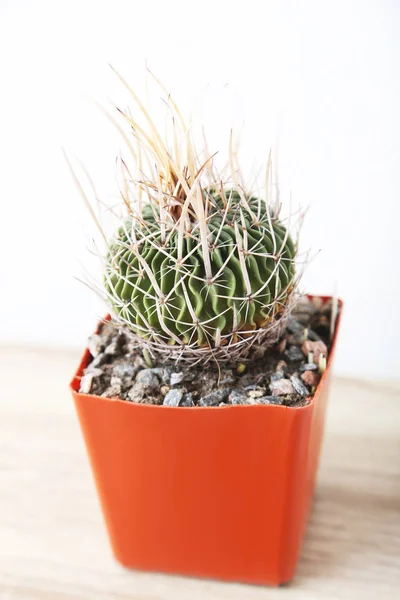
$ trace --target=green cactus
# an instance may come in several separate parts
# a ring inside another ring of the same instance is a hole
[[[210,271],[207,275],[199,227],[179,241],[179,232],[174,228],[162,243],[159,212],[147,206],[143,216],[145,226],[139,227],[134,219],[126,221],[119,231],[118,237],[111,244],[107,262],[105,283],[114,311],[136,334],[145,339],[165,339],[166,343],[215,347],[218,342],[227,343],[239,332],[250,332],[273,323],[290,295],[294,274],[295,248],[283,225],[276,219],[269,224],[265,211],[255,224],[250,216],[257,215],[259,201],[254,197],[249,201],[247,209],[243,207],[238,192],[225,191],[225,203],[220,196],[206,190],[204,196],[210,205],[207,237]],[[227,212],[224,207],[230,200]]]
[[[153,355],[185,362],[238,361],[245,357],[254,343],[266,345],[276,342],[286,322],[296,284],[295,258],[297,249],[271,201],[270,158],[267,167],[264,199],[245,191],[230,140],[228,174],[216,173],[213,158],[204,149],[201,163],[190,133],[170,96],[168,101],[173,117],[173,144],[169,145],[161,136],[145,109],[121,77],[145,116],[147,127],[139,126],[129,113],[118,111],[129,125],[137,144],[138,151],[134,151],[128,136],[123,134],[137,165],[136,179],[123,161],[125,175],[122,199],[128,214],[121,217],[117,233],[108,243],[104,271],[105,292],[114,319],[126,326],[136,340]],[[149,165],[149,171],[144,175],[143,163]]]

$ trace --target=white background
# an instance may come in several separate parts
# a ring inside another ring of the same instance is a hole
[[[119,1],[81,0],[58,1],[2,0],[0,7],[0,342],[82,347],[102,308],[91,292],[72,278],[81,274],[80,259],[85,260],[87,240],[95,232],[63,162],[61,147],[82,159],[104,197],[113,190],[115,159],[122,143],[89,99],[107,103],[109,98],[126,104],[126,98],[106,63],[112,63],[139,91],[143,90],[145,59],[187,114],[195,104],[205,120],[213,149],[226,146],[227,127],[244,123],[243,151],[246,163],[264,159],[279,135],[280,178],[287,197],[290,189],[294,203],[310,207],[303,232],[302,247],[320,251],[309,267],[302,284],[309,292],[331,294],[336,289],[346,304],[336,365],[338,373],[367,377],[400,378],[399,187],[400,133],[399,110],[400,3],[395,0],[264,2]]]

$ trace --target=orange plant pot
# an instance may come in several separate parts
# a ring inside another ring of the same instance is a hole
[[[70,385],[92,468],[114,554],[119,563],[130,568],[261,584],[276,585],[289,582],[294,575],[312,498],[321,444],[332,363],[339,323],[338,319],[327,368],[309,405],[297,408],[274,405],[237,405],[225,407],[171,407],[140,404],[79,393],[79,381],[91,357],[87,349]]]

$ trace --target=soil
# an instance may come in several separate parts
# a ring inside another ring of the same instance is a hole
[[[254,347],[248,360],[237,365],[219,369],[211,362],[204,366],[185,366],[178,364],[147,364],[138,346],[132,340],[126,330],[111,322],[104,323],[99,332],[89,338],[88,345],[92,358],[81,379],[80,392],[133,402],[180,407],[205,406],[224,406],[236,404],[277,404],[294,407],[305,406],[314,394],[325,367],[331,344],[330,329],[332,306],[330,302],[325,303],[319,298],[303,298],[293,311],[286,330],[278,343],[273,348]]]

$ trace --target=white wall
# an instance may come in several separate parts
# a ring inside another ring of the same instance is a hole
[[[118,1],[3,0],[0,6],[0,287],[0,341],[81,346],[101,309],[92,293],[72,278],[81,274],[79,258],[86,255],[86,240],[94,231],[71,181],[60,151],[61,146],[81,158],[104,194],[112,190],[115,156],[122,145],[108,124],[87,99],[91,96],[103,102],[108,96],[127,102],[106,63],[110,62],[129,78],[135,88],[142,89],[145,58],[187,112],[200,95],[203,115],[211,130],[212,148],[224,143],[228,120],[245,123],[244,151],[250,163],[253,157],[264,158],[279,132],[281,177],[284,189],[292,191],[293,202],[311,206],[303,232],[303,248],[321,249],[305,276],[304,285],[310,291],[330,294],[336,288],[346,303],[336,371],[357,376],[400,378],[399,187],[399,53],[400,4],[395,0],[259,2]]]

